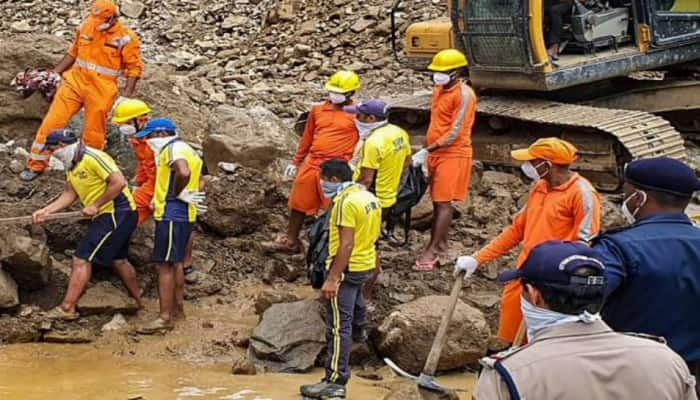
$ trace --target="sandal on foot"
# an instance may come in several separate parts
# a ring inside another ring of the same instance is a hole
[[[414,271],[423,272],[429,272],[434,271],[437,265],[439,260],[437,256],[433,260],[425,261],[416,260],[414,267],[413,265],[413,269]]]
[[[63,310],[60,306],[56,306],[56,307],[52,309],[44,314],[45,317],[52,320],[73,321],[79,319],[79,314],[76,312],[70,312]]]
[[[164,333],[173,330],[174,328],[172,321],[166,321],[161,318],[157,318],[149,323],[136,329],[136,333],[144,335],[152,335],[158,333]]]

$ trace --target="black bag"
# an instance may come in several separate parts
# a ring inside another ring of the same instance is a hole
[[[391,235],[396,225],[400,222],[403,216],[405,235],[403,244],[407,244],[409,240],[409,234],[411,219],[411,209],[419,203],[427,190],[429,183],[428,179],[423,172],[422,167],[416,167],[410,166],[406,177],[399,190],[397,197],[397,202],[388,210],[386,218],[386,235]]]
[[[326,263],[329,255],[329,223],[331,212],[330,207],[325,214],[315,219],[311,225],[308,232],[309,244],[309,248],[307,254],[307,274],[311,284],[314,289],[320,289],[323,285],[325,278]]]

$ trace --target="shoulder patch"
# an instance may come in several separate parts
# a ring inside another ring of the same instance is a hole
[[[648,334],[631,332],[618,332],[624,335],[634,337],[641,338],[654,341],[663,344],[667,344],[666,338],[662,337]]]

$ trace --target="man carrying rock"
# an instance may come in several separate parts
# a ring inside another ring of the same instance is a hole
[[[522,308],[528,330],[530,344],[482,359],[483,370],[474,393],[475,400],[512,399],[565,399],[569,400],[608,399],[630,400],[647,399],[697,400],[694,390],[695,380],[682,359],[667,346],[662,338],[643,335],[616,333],[602,321],[599,314],[604,298],[606,269],[596,252],[583,243],[551,241],[534,247],[519,270],[504,272],[499,279],[503,281],[515,282],[522,287]],[[638,312],[637,308],[630,309],[630,313]]]
[[[121,24],[118,19],[118,7],[110,0],[95,0],[89,10],[90,14],[78,29],[73,43],[67,54],[52,70],[57,74],[63,74],[63,80],[39,129],[31,149],[27,167],[19,176],[26,181],[32,181],[47,168],[50,155],[45,146],[46,135],[53,130],[65,128],[72,117],[84,107],[85,117],[82,140],[87,146],[97,149],[104,149],[107,118],[119,93],[117,78],[123,74],[127,81],[124,95],[128,97],[133,96],[137,83],[143,71],[139,39],[135,33]]]
[[[445,49],[435,55],[428,69],[434,72],[433,79],[435,84],[431,109],[431,119],[427,134],[426,147],[417,152],[413,157],[414,166],[426,165],[430,179],[430,192],[433,203],[433,219],[430,242],[415,262],[414,271],[433,271],[439,260],[439,254],[446,252],[448,236],[453,214],[452,201],[466,202],[471,177],[472,157],[471,135],[475,117],[477,101],[476,94],[461,77],[468,65],[465,55],[456,49]]]
[[[207,211],[204,193],[200,192],[200,179],[202,172],[202,159],[177,133],[177,128],[174,122],[166,118],[157,118],[149,121],[144,129],[136,133],[136,138],[147,138],[148,142],[157,158],[155,194],[153,198],[153,218],[156,222],[156,227],[153,254],[153,262],[157,263],[158,273],[158,294],[160,298],[160,316],[147,325],[138,329],[139,333],[148,334],[173,330],[173,320],[184,315],[185,279],[183,263],[188,242],[198,215]]]
[[[122,279],[127,289],[140,308],[143,308],[135,270],[127,259],[130,239],[138,220],[133,199],[124,177],[111,157],[103,152],[80,143],[74,132],[67,130],[55,130],[48,135],[44,147],[63,163],[67,174],[67,181],[64,192],[54,201],[45,207],[33,213],[33,223],[43,223],[47,216],[67,208],[79,199],[84,206],[82,213],[93,220],[74,254],[69,285],[63,303],[48,312],[47,316],[53,319],[74,320],[79,317],[75,307],[91,279],[92,264],[111,265]]]
[[[700,190],[700,181],[690,167],[678,160],[663,157],[632,161],[625,169],[623,212],[631,226],[604,233],[594,241],[594,249],[598,250],[606,266],[607,298],[602,314],[606,322],[615,330],[645,333],[664,337],[672,349],[681,355],[696,376],[700,376],[700,319],[697,314],[697,308],[700,303],[700,229],[693,226],[691,221],[684,212],[694,192]]]
[[[522,242],[523,248],[517,262],[518,268],[523,264],[531,250],[539,244],[550,240],[589,241],[599,232],[601,209],[599,196],[589,181],[569,169],[571,165],[577,158],[577,150],[572,144],[557,138],[552,137],[539,139],[528,148],[512,151],[511,155],[515,160],[523,162],[521,169],[526,176],[536,181],[523,208],[515,217],[512,224],[490,243],[472,256],[459,257],[454,272],[472,270],[479,266],[497,259]],[[522,320],[520,300],[523,286],[516,280],[507,284],[504,290],[501,305],[498,337],[512,344]]]
[[[320,166],[324,161],[333,159],[350,160],[358,140],[358,135],[354,116],[344,111],[344,107],[352,104],[352,97],[360,87],[360,77],[352,71],[339,71],[330,77],[325,86],[329,93],[329,99],[322,104],[312,107],[296,155],[285,171],[285,177],[295,177],[289,199],[290,217],[286,237],[262,244],[267,250],[289,253],[296,253],[301,251],[299,236],[305,216],[315,215],[322,209],[328,208],[328,200],[324,197],[320,182]]]
[[[366,341],[366,309],[362,291],[364,283],[370,278],[375,268],[376,250],[376,242],[381,232],[381,206],[379,200],[361,184],[352,182],[352,172],[345,160],[328,160],[321,165],[321,175],[323,190],[334,202],[330,217],[329,255],[325,282],[321,290],[326,301],[326,335],[328,350],[325,377],[320,383],[300,386],[302,396],[315,399],[346,398],[346,385],[350,377],[349,359],[352,341]]]

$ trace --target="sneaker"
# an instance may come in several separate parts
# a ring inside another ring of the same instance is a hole
[[[63,310],[60,306],[56,306],[56,307],[52,309],[44,314],[45,317],[52,320],[73,321],[79,319],[79,314],[76,312],[70,312]]]
[[[38,177],[42,172],[26,169],[21,172],[19,176],[21,180],[27,182],[32,181]]]
[[[316,384],[302,385],[300,388],[300,392],[304,397],[313,399],[332,400],[346,399],[346,389],[344,385],[334,384],[326,381],[322,381]]]
[[[172,321],[166,321],[160,318],[158,318],[143,326],[140,327],[135,331],[139,334],[146,335],[152,335],[158,333],[164,333],[173,329],[174,327]]]

